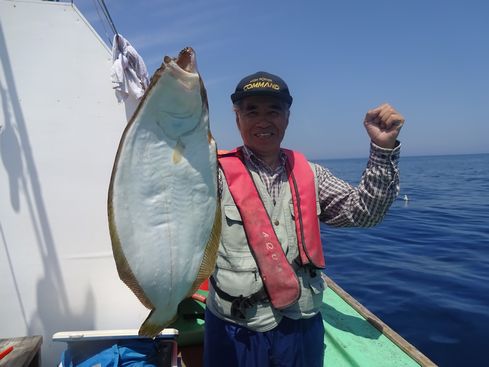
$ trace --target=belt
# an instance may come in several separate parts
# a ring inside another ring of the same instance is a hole
[[[245,297],[243,295],[237,296],[232,296],[227,293],[218,287],[216,281],[212,275],[209,279],[215,291],[221,299],[231,302],[231,316],[235,318],[242,319],[246,319],[245,313],[247,308],[249,308],[260,302],[269,302],[268,296],[264,288],[262,288],[257,292]]]

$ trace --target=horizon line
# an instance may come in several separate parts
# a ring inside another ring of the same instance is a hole
[[[441,154],[443,153],[425,154],[415,154],[401,155],[401,159],[404,158],[414,158],[431,157],[454,156],[478,155],[488,155],[489,153],[489,152],[481,152],[477,153],[449,153]],[[359,156],[355,157],[347,157],[325,158],[310,158],[311,161],[328,160],[336,160],[359,159],[368,159],[368,156]]]

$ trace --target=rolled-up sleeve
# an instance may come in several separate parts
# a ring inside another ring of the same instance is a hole
[[[369,227],[380,223],[388,209],[399,193],[399,173],[398,164],[400,152],[400,143],[393,149],[385,149],[371,143],[369,160],[360,182],[356,187],[332,175],[330,171],[322,166],[316,164],[316,171],[318,186],[318,195],[321,208],[320,220],[325,223],[337,227]]]

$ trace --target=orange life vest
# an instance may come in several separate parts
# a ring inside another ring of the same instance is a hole
[[[243,161],[241,147],[225,153],[220,151],[218,158],[232,196],[240,213],[250,248],[257,263],[260,274],[271,303],[276,309],[282,309],[294,303],[300,296],[300,286],[294,270],[288,261],[271,223],[271,219],[267,213],[251,175]],[[289,150],[283,150],[288,157],[286,166],[288,179],[293,201],[295,222],[300,261],[302,265],[308,265],[318,268],[325,267],[316,208],[316,193],[313,173],[308,162],[302,154]]]

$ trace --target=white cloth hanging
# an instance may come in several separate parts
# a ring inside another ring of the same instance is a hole
[[[137,99],[141,98],[149,84],[149,78],[146,66],[142,58],[127,40],[117,33],[113,40],[112,54],[113,56],[112,75],[111,76],[117,98],[119,102],[125,101],[130,95]]]

